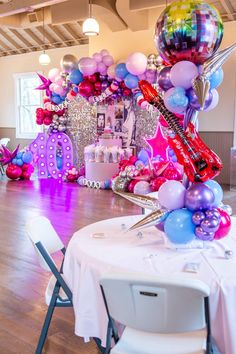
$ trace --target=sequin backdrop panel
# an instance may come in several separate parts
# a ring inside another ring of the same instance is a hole
[[[68,120],[68,125],[67,132],[72,141],[74,153],[74,164],[77,168],[84,164],[84,147],[90,144],[95,143],[97,135],[96,106],[90,105],[82,96],[77,96],[75,100],[70,103],[67,110]]]
[[[135,114],[136,125],[135,136],[135,143],[138,151],[142,148],[148,148],[148,146],[144,138],[152,137],[155,134],[157,125],[159,118],[160,115],[158,111],[151,111],[151,112],[142,109],[136,105],[135,105],[133,109]]]

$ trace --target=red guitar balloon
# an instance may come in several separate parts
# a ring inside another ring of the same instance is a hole
[[[219,157],[205,145],[196,131],[194,125],[190,122],[185,132],[175,116],[167,110],[162,99],[154,88],[146,80],[140,80],[139,86],[145,99],[151,104],[155,106],[161,113],[171,129],[175,133],[175,137],[168,137],[169,144],[174,151],[180,164],[184,166],[185,173],[191,182],[204,182],[217,176],[220,172],[222,168],[222,163]]]

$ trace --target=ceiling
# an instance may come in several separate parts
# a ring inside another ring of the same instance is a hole
[[[88,44],[88,37],[84,36],[82,32],[82,23],[89,13],[88,4],[88,0],[0,0],[0,56],[19,54],[46,49],[78,45],[79,44]],[[149,14],[155,10],[157,14],[161,12],[166,4],[166,0],[93,0],[93,16],[99,21],[105,22],[108,27],[114,32],[123,30],[128,28],[133,31],[143,30],[148,29]],[[224,21],[232,21],[236,20],[236,0],[210,0],[209,2],[216,6],[220,12]]]

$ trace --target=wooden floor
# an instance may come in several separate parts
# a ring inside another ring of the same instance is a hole
[[[46,310],[46,306],[44,302],[44,291],[49,276],[38,267],[36,258],[31,244],[25,235],[24,226],[27,220],[34,216],[43,215],[49,218],[65,244],[67,244],[74,232],[89,223],[112,217],[131,214],[139,214],[141,209],[108,191],[94,190],[80,187],[76,184],[60,184],[52,180],[18,181],[20,182],[8,181],[3,178],[0,182],[0,275],[0,354],[33,354],[44,318]],[[72,309],[56,309],[52,322],[45,349],[45,353],[56,354],[70,354],[74,353],[89,354],[97,354],[97,349],[93,342],[85,344],[82,339],[74,335],[74,321]],[[236,213],[236,192],[225,191],[225,202],[233,207],[233,212]]]
[[[115,216],[141,213],[139,208],[116,196],[110,191],[93,190],[81,187],[76,184],[59,184],[52,180],[18,181],[20,182],[8,181],[2,179],[0,183],[0,309],[0,354],[33,354],[36,345],[47,308],[44,302],[44,292],[49,275],[38,267],[37,262],[33,248],[24,231],[24,226],[27,220],[34,216],[43,215],[49,218],[65,244],[67,244],[73,233],[80,228],[90,223]],[[54,314],[46,346],[45,353],[56,354],[88,353],[93,354],[97,353],[96,345],[92,342],[85,344],[82,339],[74,335],[74,321],[72,309],[63,309],[57,308]]]

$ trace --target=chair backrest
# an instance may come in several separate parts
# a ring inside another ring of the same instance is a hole
[[[8,138],[1,138],[0,141],[0,145],[5,146],[6,147],[10,141],[10,139]]]
[[[51,270],[48,265],[38,248],[39,242],[43,246],[47,254],[50,258],[55,265],[55,263],[50,255],[64,248],[64,246],[58,235],[53,227],[51,223],[46,217],[42,216],[37,217],[33,218],[26,223],[26,232],[34,246],[37,254],[39,258],[39,262],[42,268],[48,271],[52,271]]]
[[[111,317],[126,326],[139,330],[157,333],[176,333],[193,331],[206,327],[204,303],[204,298],[209,296],[209,287],[204,283],[199,280],[184,277],[180,278],[174,277],[164,277],[134,274],[115,273],[105,275],[101,278],[100,283],[104,294],[108,312]]]

